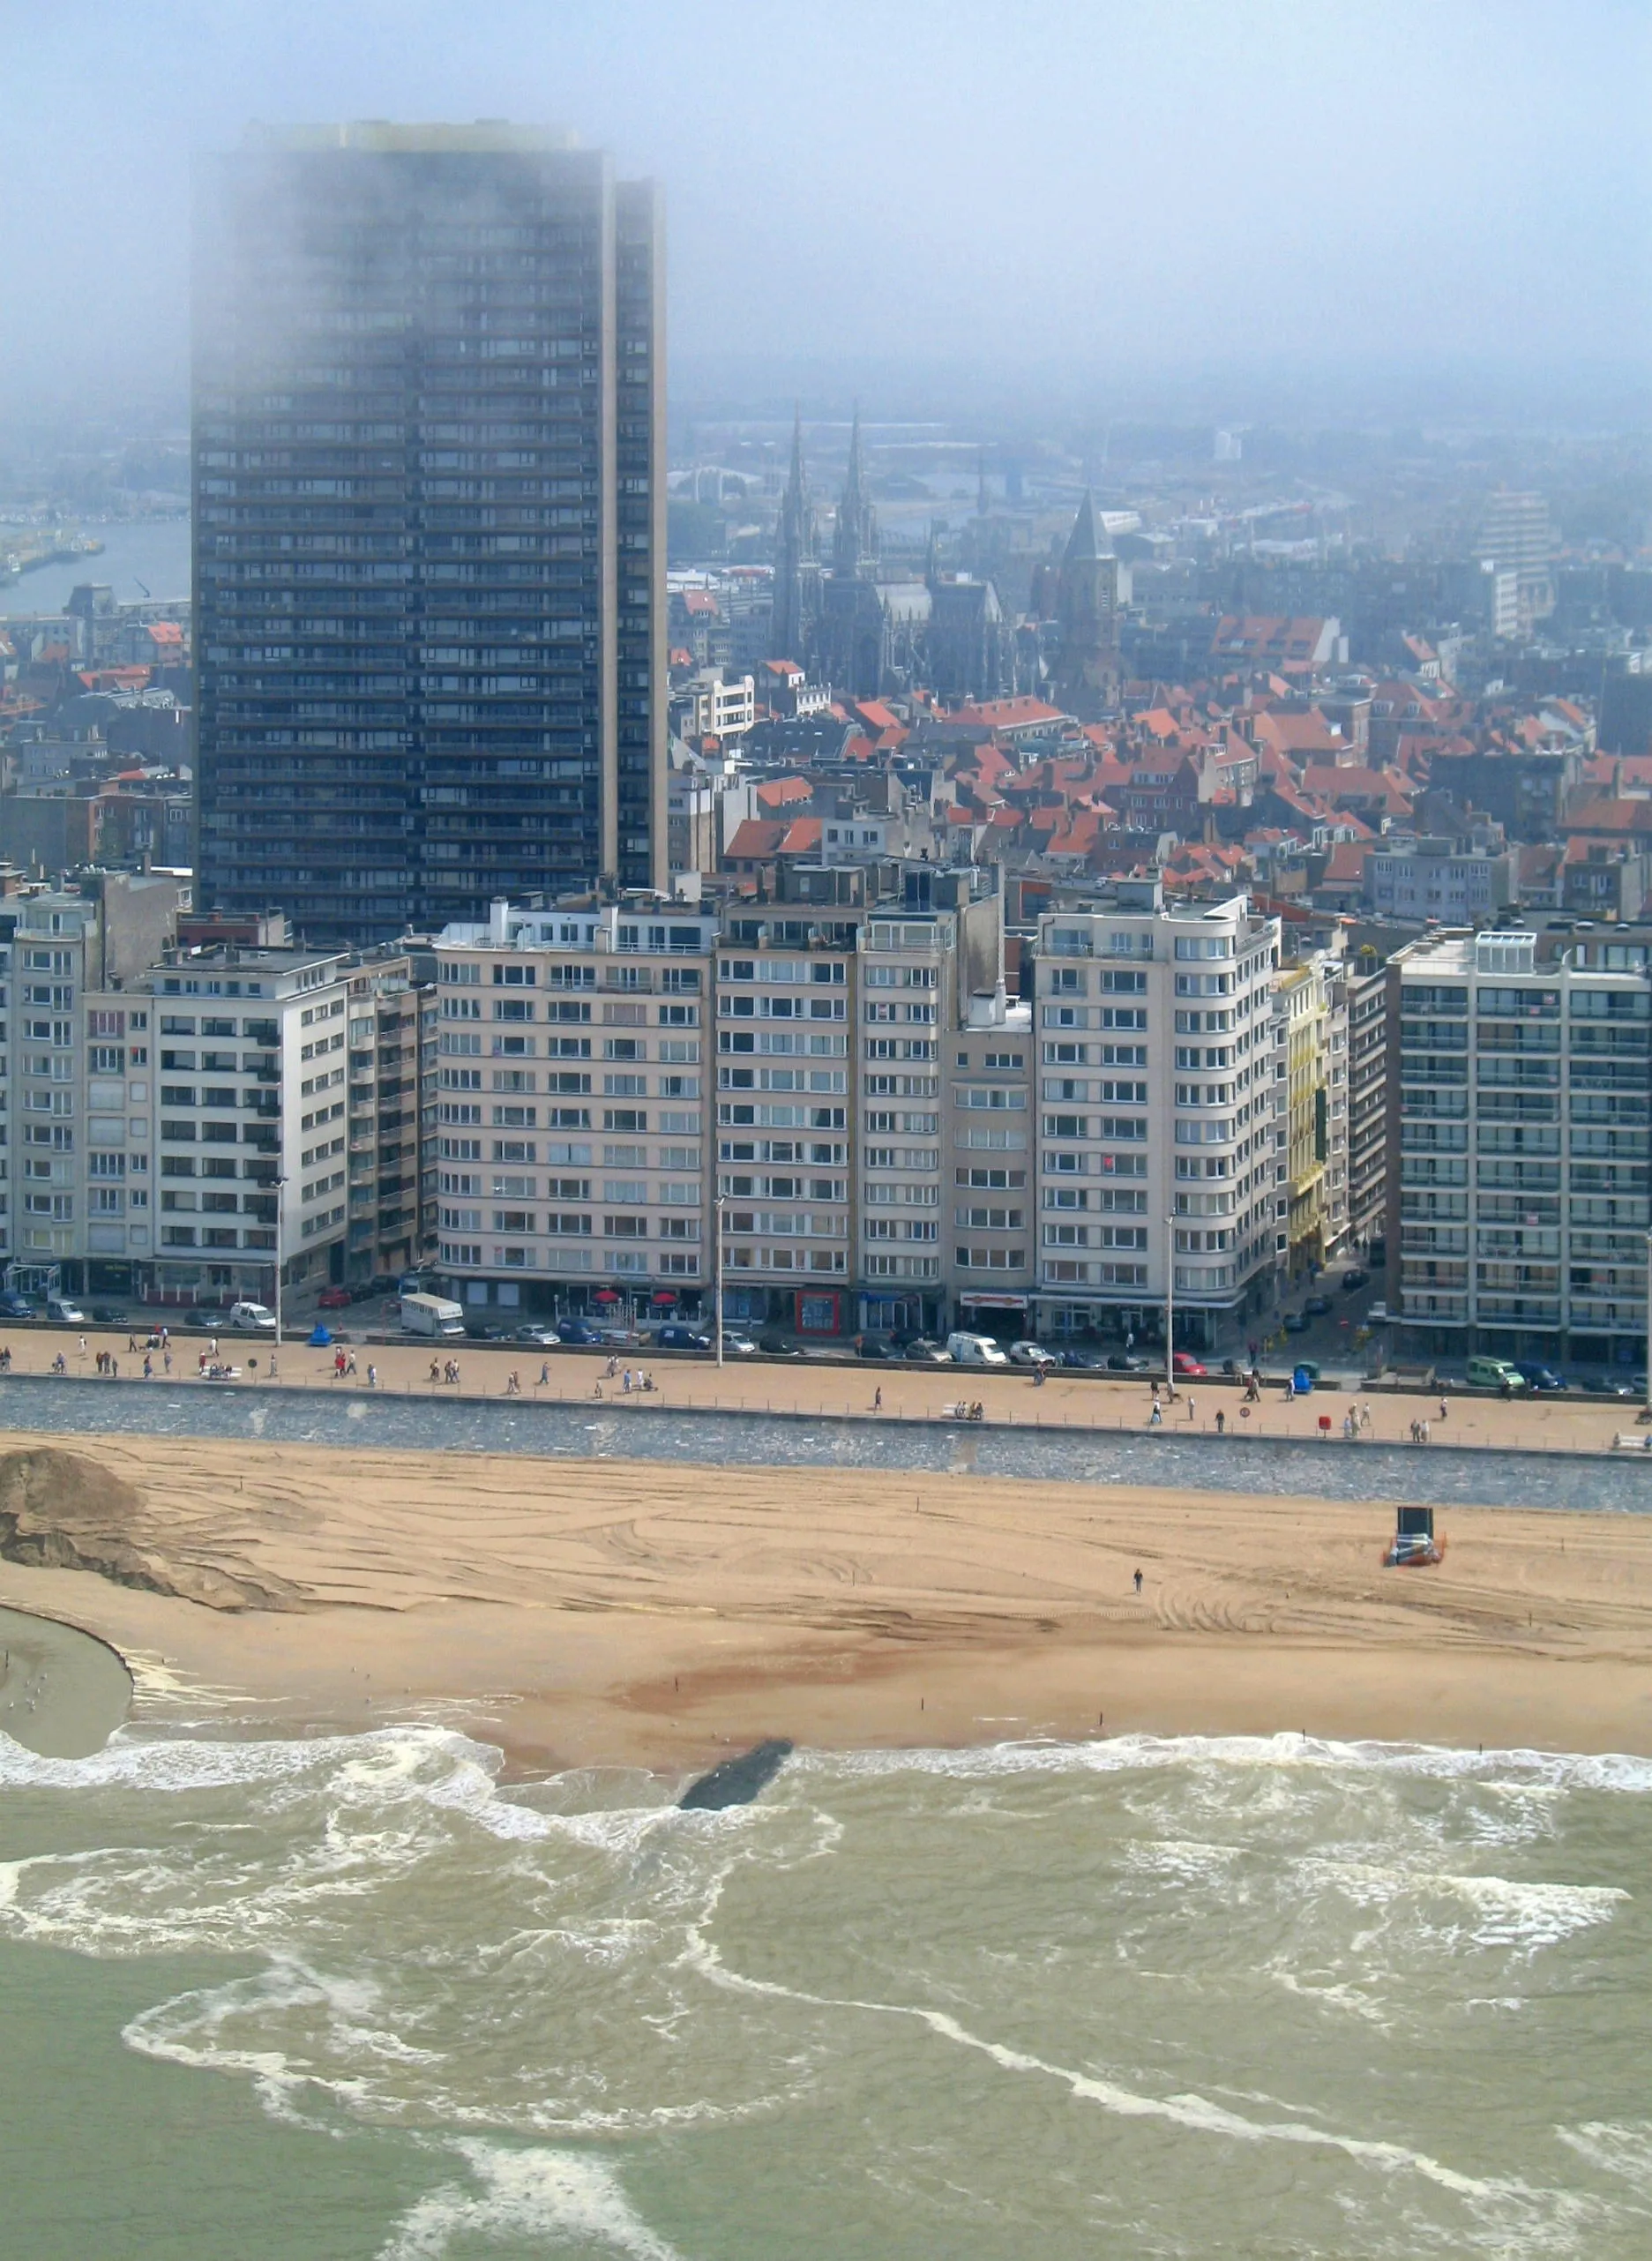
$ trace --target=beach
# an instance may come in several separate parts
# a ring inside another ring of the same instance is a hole
[[[211,1703],[299,1733],[435,1716],[505,1748],[514,1769],[695,1766],[770,1733],[815,1748],[851,1749],[1119,1733],[1260,1733],[1652,1754],[1652,1518],[1454,1507],[1440,1515],[1446,1559],[1434,1569],[1381,1568],[1393,1509],[1334,1501],[848,1469],[736,1467],[335,1449],[167,1437],[0,1437],[0,1456],[71,1455],[87,1490],[78,1539],[35,1549],[40,1563],[0,1562],[0,1602],[82,1628],[120,1651],[144,1689],[195,1688]],[[132,1557],[107,1575],[60,1562],[95,1559],[98,1483],[110,1486],[106,1533]]]

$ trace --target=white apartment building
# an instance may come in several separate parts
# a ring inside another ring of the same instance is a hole
[[[155,1262],[139,1287],[147,1300],[219,1306],[241,1296],[273,1304],[277,1262],[288,1284],[342,1280],[348,1241],[349,953],[226,947],[172,953],[138,984],[149,1011],[154,1099]]]
[[[718,922],[692,906],[651,895],[625,896],[617,905],[539,911],[494,902],[488,923],[452,925],[436,938],[437,1076],[436,1134],[438,1260],[446,1286],[468,1305],[509,1316],[699,1314],[712,1277],[706,1057]]]
[[[1649,930],[1603,927],[1579,933],[1570,925],[1548,931],[1459,932],[1431,937],[1400,951],[1389,965],[1389,1213],[1400,1224],[1388,1237],[1388,1284],[1398,1347],[1417,1353],[1543,1358],[1638,1367],[1646,1357],[1649,1111],[1652,1106],[1652,982],[1648,978]]]
[[[1040,920],[1037,955],[1037,1278],[1033,1304],[1040,1334],[1157,1329],[1172,1263],[1178,1346],[1209,1350],[1245,1339],[1245,1322],[1274,1300],[1287,1228],[1286,1160],[1279,1037],[1272,1002],[1281,938],[1278,921],[1255,917],[1244,895],[1218,905],[1165,904],[1155,883],[1119,881],[1110,907],[1047,912]]]

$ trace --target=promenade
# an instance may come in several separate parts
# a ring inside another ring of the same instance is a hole
[[[220,1358],[243,1369],[239,1384],[200,1384],[196,1376],[206,1338],[192,1334],[174,1337],[170,1375],[153,1352],[153,1380],[209,1389],[309,1389],[368,1394],[370,1366],[381,1392],[441,1400],[505,1401],[515,1374],[522,1401],[579,1406],[624,1398],[624,1372],[645,1370],[656,1385],[650,1402],[682,1409],[941,1421],[958,1403],[980,1402],[988,1424],[1129,1434],[1147,1428],[1153,1403],[1148,1378],[1057,1372],[1040,1388],[1027,1369],[991,1370],[866,1360],[851,1366],[811,1359],[729,1359],[721,1372],[708,1358],[659,1355],[646,1348],[611,1354],[579,1350],[485,1343],[341,1344],[355,1370],[338,1376],[334,1354],[289,1336],[280,1347],[275,1381],[269,1379],[270,1337],[224,1335],[219,1338]],[[1618,1435],[1636,1432],[1639,1406],[1633,1400],[1449,1395],[1442,1419],[1439,1397],[1379,1386],[1355,1392],[1327,1389],[1288,1402],[1281,1387],[1266,1387],[1260,1403],[1247,1407],[1238,1384],[1215,1377],[1183,1383],[1161,1418],[1168,1432],[1215,1435],[1219,1411],[1230,1435],[1315,1439],[1327,1419],[1336,1443],[1350,1404],[1369,1411],[1364,1441],[1409,1444],[1412,1423],[1426,1419],[1431,1445],[1491,1446],[1523,1451],[1611,1452]],[[129,1349],[128,1331],[88,1329],[83,1336],[64,1329],[0,1329],[0,1350],[11,1348],[14,1375],[46,1375],[62,1353],[70,1377],[102,1388],[96,1359],[103,1351],[115,1358],[122,1382],[142,1375],[144,1353]],[[439,1378],[450,1359],[458,1365],[457,1382]]]

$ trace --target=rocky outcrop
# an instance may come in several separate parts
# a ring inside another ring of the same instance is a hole
[[[22,1565],[87,1571],[121,1584],[228,1612],[256,1610],[297,1611],[306,1607],[303,1594],[287,1582],[237,1563],[232,1568],[199,1558],[169,1535],[143,1494],[90,1457],[51,1447],[0,1454],[0,1558]]]

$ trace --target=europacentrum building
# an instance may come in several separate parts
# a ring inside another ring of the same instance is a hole
[[[278,906],[310,943],[378,941],[482,915],[495,895],[558,895],[603,879],[625,887],[662,885],[666,855],[663,243],[660,199],[652,183],[616,182],[609,157],[549,131],[489,123],[468,126],[359,124],[255,131],[241,149],[204,163],[197,189],[193,442],[198,905],[254,914]]]

